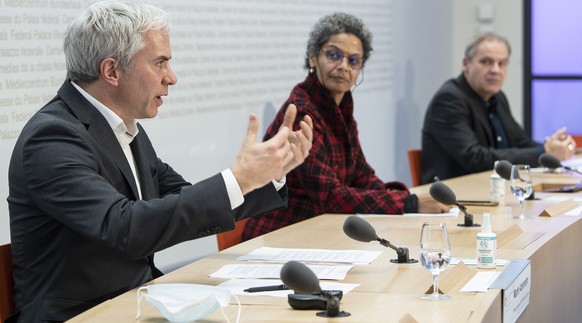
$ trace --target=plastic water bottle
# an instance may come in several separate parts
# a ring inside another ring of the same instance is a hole
[[[503,178],[496,172],[494,167],[491,175],[490,176],[490,200],[494,202],[503,202],[505,199],[505,179]],[[494,164],[497,165],[498,161]]]

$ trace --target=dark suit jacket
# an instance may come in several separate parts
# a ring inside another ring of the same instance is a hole
[[[511,115],[508,101],[503,92],[496,93],[495,97],[498,102],[497,112],[505,130],[510,148],[500,149],[495,148],[495,135],[484,110],[485,103],[469,85],[462,74],[458,78],[447,81],[434,96],[426,112],[422,134],[422,183],[432,182],[435,176],[444,179],[493,169],[495,160],[506,160],[514,164],[521,163],[534,166],[538,164],[537,160],[540,154],[544,152],[543,145],[532,141]]]
[[[137,188],[127,160],[111,128],[103,116],[67,80],[60,89],[56,97],[32,117],[23,129],[14,149],[9,168],[9,204],[15,289],[16,316],[20,322],[63,321],[103,301],[142,284],[154,278],[152,259],[155,252],[181,242],[233,229],[235,220],[286,206],[286,187],[279,192],[270,184],[245,196],[245,203],[235,211],[230,210],[230,202],[222,176],[218,174],[194,185],[187,182],[168,165],[160,161],[143,127],[130,145],[136,162],[142,190],[142,200],[138,199]]]

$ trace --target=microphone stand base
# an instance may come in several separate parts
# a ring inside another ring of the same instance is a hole
[[[467,224],[463,223],[461,224],[457,224],[457,226],[464,227],[479,227],[482,225],[478,224],[474,223],[475,224]]]
[[[344,317],[352,315],[348,312],[338,310],[340,305],[340,300],[338,296],[328,293],[327,298],[326,311],[324,311],[316,313],[317,316],[324,317]]]
[[[390,259],[390,262],[393,263],[418,263],[418,260],[414,259],[409,259],[405,261],[401,261],[398,259]]]
[[[409,249],[405,247],[401,247],[403,248],[394,248],[397,252],[397,259],[391,259],[390,262],[393,263],[417,263],[418,261],[419,260],[411,259],[409,256]]]
[[[464,219],[464,223],[458,224],[456,224],[460,227],[479,227],[482,225],[473,222],[474,218],[473,215],[467,213],[463,210],[462,210],[465,214]]]
[[[340,311],[336,314],[338,315],[330,315],[325,311],[321,311],[323,312],[317,312],[316,315],[320,317],[346,317],[351,315],[351,313],[343,311]]]

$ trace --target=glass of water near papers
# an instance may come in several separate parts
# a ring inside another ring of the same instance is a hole
[[[420,242],[420,262],[426,269],[430,271],[433,277],[433,293],[422,295],[420,298],[430,300],[445,300],[450,299],[450,295],[441,294],[439,293],[438,284],[439,273],[447,268],[450,261],[451,255],[450,246],[447,229],[445,223],[436,223],[424,222],[422,228]]]

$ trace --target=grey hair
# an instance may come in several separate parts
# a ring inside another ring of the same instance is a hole
[[[506,46],[508,50],[508,54],[511,55],[511,47],[508,40],[504,37],[498,34],[491,32],[484,32],[486,33],[479,34],[475,37],[471,43],[466,47],[464,55],[467,61],[471,61],[475,54],[476,54],[477,48],[480,44],[486,41],[496,41],[503,42]]]
[[[143,38],[143,33],[154,30],[168,35],[170,27],[168,14],[161,9],[147,4],[125,3],[106,1],[95,3],[88,8],[83,15],[76,18],[66,29],[64,40],[64,49],[67,72],[67,78],[73,81],[89,83],[99,78],[100,70],[100,62],[107,58],[114,58],[124,71],[130,70],[134,57],[145,45]]]
[[[317,55],[332,36],[343,33],[351,34],[359,38],[362,43],[363,49],[363,63],[365,64],[373,49],[371,44],[372,42],[372,34],[362,21],[362,20],[352,15],[344,13],[334,13],[320,19],[314,26],[310,33],[307,45],[305,65],[305,68],[309,69],[309,56],[312,54]]]

